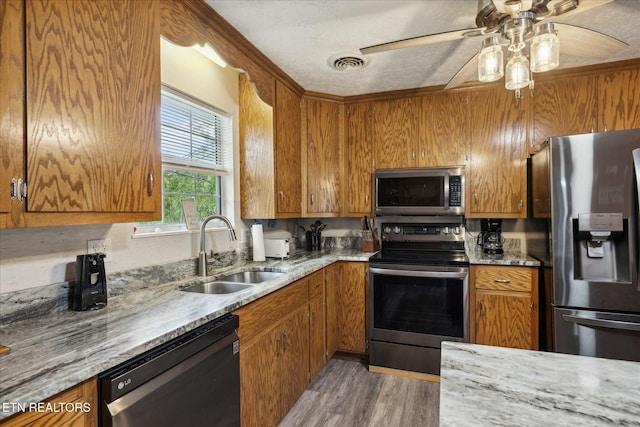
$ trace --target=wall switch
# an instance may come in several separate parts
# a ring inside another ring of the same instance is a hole
[[[111,238],[108,238],[100,240],[87,240],[87,254],[102,253],[106,254],[105,262],[109,263],[112,259],[112,253]]]

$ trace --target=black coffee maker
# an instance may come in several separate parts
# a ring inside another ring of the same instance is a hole
[[[94,310],[102,308],[107,305],[107,287],[104,260],[107,254],[101,253],[93,253],[95,254],[81,255],[77,255],[75,281],[73,293],[73,310],[77,311]]]
[[[481,219],[481,231],[478,236],[477,244],[483,248],[483,252],[487,254],[496,255],[503,254],[504,252],[502,245],[501,229],[502,219]]]

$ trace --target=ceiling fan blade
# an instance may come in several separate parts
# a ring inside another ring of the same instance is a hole
[[[478,52],[453,76],[444,89],[449,89],[454,88],[463,84],[469,81],[477,80],[477,75],[479,52]]]
[[[628,46],[628,44],[605,34],[592,30],[568,24],[556,23],[554,22],[554,26],[557,30],[557,34],[560,41],[560,53],[576,56],[588,58],[606,59],[614,56],[619,51]]]
[[[433,34],[400,40],[362,48],[359,50],[363,54],[369,54],[404,48],[438,43],[452,41],[468,37],[483,35],[485,28],[473,28],[469,29],[459,30]]]

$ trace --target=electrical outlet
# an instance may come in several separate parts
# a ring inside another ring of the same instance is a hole
[[[102,253],[106,254],[105,262],[110,262],[112,259],[112,253],[111,238],[108,238],[100,240],[87,240],[87,254]]]

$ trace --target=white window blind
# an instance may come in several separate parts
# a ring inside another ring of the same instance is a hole
[[[221,173],[228,173],[231,168],[231,138],[232,132],[230,115],[220,111],[211,106],[168,87],[163,86],[161,102],[161,138],[163,163],[178,166],[199,170],[215,171]]]

